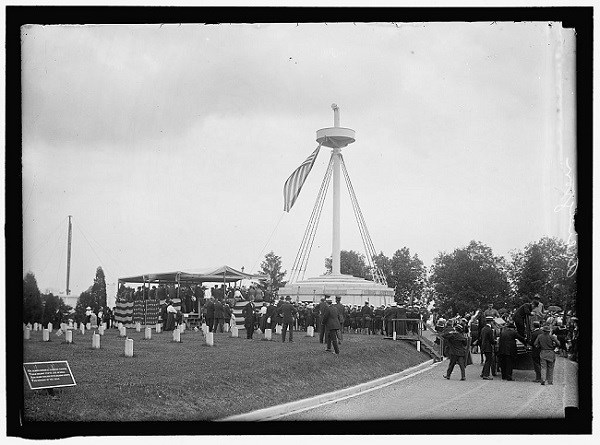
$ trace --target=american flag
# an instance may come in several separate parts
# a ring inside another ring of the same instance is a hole
[[[284,211],[289,212],[296,200],[307,177],[313,166],[318,154],[321,145],[319,144],[315,151],[292,173],[286,181],[284,185]]]

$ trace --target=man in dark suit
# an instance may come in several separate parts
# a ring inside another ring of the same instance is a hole
[[[205,304],[206,312],[206,323],[209,329],[209,332],[213,332],[214,320],[214,298],[212,297],[207,299]]]
[[[297,314],[297,310],[291,302],[291,297],[286,295],[285,301],[278,309],[278,314],[281,316],[283,325],[282,326],[282,342],[285,342],[287,331],[289,327],[289,342],[293,342],[293,330],[294,318]]]
[[[325,312],[327,308],[326,297],[322,297],[320,302],[318,306],[318,322],[319,338],[319,342],[324,344],[324,340],[326,331],[323,322],[323,317]]]
[[[254,330],[255,318],[255,312],[254,297],[250,297],[250,301],[244,306],[242,310],[242,314],[244,318],[244,324],[246,331],[247,339],[252,339]]]
[[[214,324],[213,333],[218,331],[223,332],[224,322],[224,309],[222,301],[219,299],[217,299],[214,304]]]
[[[330,299],[326,301],[327,306],[324,312],[323,317],[323,324],[328,334],[327,337],[327,347],[326,351],[331,353],[331,347],[333,343],[335,354],[339,354],[339,348],[337,340],[337,332],[341,327],[339,316],[339,314],[336,307],[332,305],[332,301]]]
[[[531,334],[531,338],[530,341],[532,345],[532,357],[533,365],[535,373],[535,379],[533,382],[537,383],[541,383],[541,372],[540,353],[541,349],[537,346],[535,346],[535,340],[542,332],[540,328],[540,321],[534,321],[533,324],[534,329]]]
[[[335,297],[336,302],[334,306],[335,306],[338,312],[340,320],[341,328],[337,331],[338,336],[338,340],[339,344],[341,344],[343,339],[343,330],[346,314],[346,310],[344,306],[341,302],[341,295],[340,297],[339,295]]]
[[[443,376],[446,379],[450,379],[454,366],[458,363],[461,373],[461,380],[466,380],[465,369],[466,365],[465,361],[467,350],[466,351],[467,343],[467,339],[463,334],[463,325],[457,324],[452,331],[449,332],[442,335],[449,349],[450,361],[447,371]]]
[[[367,329],[367,334],[371,334],[372,327],[371,322],[373,315],[373,313],[368,301],[367,302],[366,300],[364,305],[361,309],[361,314],[362,328],[363,330]]]
[[[516,331],[514,323],[510,323],[500,332],[498,352],[502,376],[502,380],[506,380],[511,381],[513,368],[517,358],[517,351],[516,338],[525,344],[526,343],[526,339]]]
[[[493,361],[493,347],[495,343],[494,333],[492,328],[493,318],[492,316],[487,316],[485,325],[481,331],[481,349],[485,357],[485,361],[482,372],[481,377],[486,380],[493,380],[493,377],[490,376],[490,370],[492,369]]]
[[[527,302],[522,305],[517,309],[513,315],[513,320],[516,325],[517,332],[522,336],[526,336],[526,329],[525,329],[527,318],[530,314],[531,316],[532,307],[531,303]]]

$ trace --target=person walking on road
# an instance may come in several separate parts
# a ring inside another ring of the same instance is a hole
[[[465,361],[467,350],[467,339],[463,334],[463,325],[457,324],[452,331],[442,335],[445,341],[448,345],[450,357],[450,362],[447,371],[443,376],[446,379],[450,379],[450,377],[456,364],[458,364],[460,368],[462,381],[466,380],[465,369],[466,366]]]
[[[534,321],[533,324],[534,329],[531,334],[532,353],[532,357],[533,365],[535,373],[535,380],[532,381],[535,383],[541,383],[542,380],[541,375],[540,352],[541,351],[539,347],[535,346],[535,341],[542,332],[539,321]]]
[[[554,348],[560,344],[554,335],[551,334],[551,326],[545,325],[542,329],[542,333],[536,338],[534,346],[539,347],[540,349],[541,372],[542,376],[541,385],[546,385],[544,384],[553,385],[553,375],[555,360],[555,355]]]
[[[481,377],[486,380],[493,380],[493,377],[490,376],[490,370],[492,369],[493,361],[493,346],[495,343],[494,335],[492,327],[493,317],[491,316],[487,316],[485,325],[481,331],[481,350],[485,357],[485,361],[482,372]]]
[[[326,308],[323,315],[323,323],[324,327],[328,334],[327,337],[327,346],[326,351],[331,353],[331,347],[333,343],[335,354],[339,354],[339,348],[337,340],[337,332],[341,327],[339,314],[336,307],[332,305],[332,301],[328,298]]]
[[[278,308],[278,313],[282,318],[282,342],[285,342],[287,331],[289,327],[289,342],[293,342],[293,328],[294,318],[297,314],[297,310],[291,302],[291,297],[286,295],[285,302]]]
[[[516,332],[514,323],[511,322],[501,331],[499,339],[498,353],[503,380],[512,381],[512,373],[517,357],[517,350],[516,339],[520,340],[524,344],[526,344],[526,339],[517,332]]]

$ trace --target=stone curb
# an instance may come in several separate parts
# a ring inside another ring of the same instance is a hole
[[[241,414],[219,419],[216,421],[264,421],[300,410],[316,407],[324,403],[350,396],[356,395],[371,389],[388,384],[391,384],[398,380],[408,377],[412,374],[428,367],[433,367],[441,362],[432,362],[432,359],[397,373],[379,378],[371,381],[328,393],[315,396],[309,398],[291,402]]]

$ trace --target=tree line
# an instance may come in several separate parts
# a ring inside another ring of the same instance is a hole
[[[27,272],[23,280],[23,323],[33,323],[37,322],[45,325],[49,322],[56,326],[63,322],[72,312],[73,308],[65,303],[62,298],[51,293],[41,293],[38,286],[35,276],[32,272]],[[86,291],[82,292],[78,298],[73,319],[77,322],[82,322],[85,318],[86,307],[91,307],[96,313],[100,307],[107,308],[107,299],[105,275],[103,269],[99,266],[96,271],[94,282]]]

